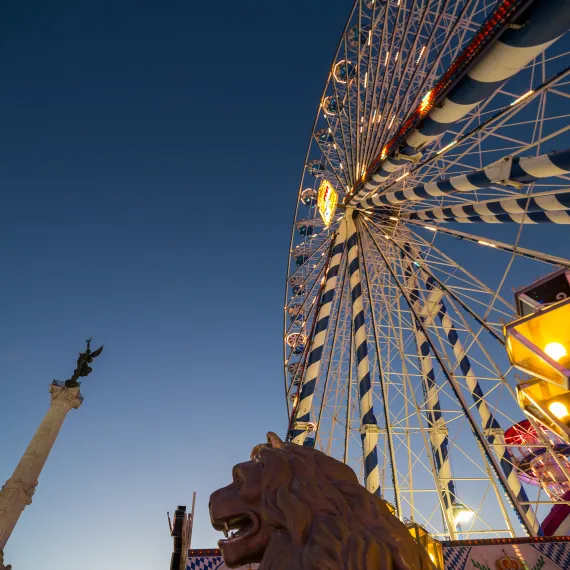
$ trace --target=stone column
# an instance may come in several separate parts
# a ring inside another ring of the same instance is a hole
[[[51,404],[49,409],[22,457],[13,474],[0,491],[0,554],[1,554],[24,508],[32,502],[32,497],[38,483],[38,479],[56,439],[67,414],[72,408],[79,408],[83,400],[78,383],[73,386],[67,388],[63,382],[54,381],[50,386]]]

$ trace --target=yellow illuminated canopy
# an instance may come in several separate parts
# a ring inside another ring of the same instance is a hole
[[[318,192],[317,205],[319,213],[326,227],[330,225],[334,216],[338,202],[338,195],[329,180],[323,179],[319,188]]]
[[[517,395],[519,404],[526,414],[542,424],[568,442],[570,442],[570,392],[552,382],[539,379],[533,379],[520,383],[517,387]]]
[[[507,325],[504,330],[507,342],[507,351],[512,364],[518,368],[532,375],[557,384],[568,390],[570,386],[570,298],[562,301]]]

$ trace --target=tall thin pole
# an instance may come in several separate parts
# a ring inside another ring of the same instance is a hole
[[[191,547],[191,541],[194,519],[196,495],[195,490],[193,493],[192,506],[190,514],[186,514],[182,530],[182,543],[180,561],[179,570],[186,570],[186,561],[188,556],[188,552]]]

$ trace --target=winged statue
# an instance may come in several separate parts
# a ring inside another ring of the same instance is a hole
[[[94,351],[91,351],[90,345],[92,338],[86,341],[87,346],[85,352],[79,354],[77,361],[77,365],[72,377],[64,383],[68,386],[76,386],[78,378],[88,376],[92,371],[92,367],[88,365],[91,364],[96,357],[100,355],[103,350],[103,345]]]

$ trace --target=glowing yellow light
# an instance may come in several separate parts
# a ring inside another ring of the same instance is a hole
[[[425,50],[426,46],[425,45],[421,48],[420,53],[417,59],[416,64],[418,64],[423,55],[423,54]]]
[[[396,183],[397,182],[403,179],[409,175],[410,173],[411,172],[407,172],[405,173],[398,178],[396,179]]]
[[[478,240],[477,244],[478,243],[485,246],[493,248],[496,248],[496,245],[492,243],[488,242],[484,240]]]
[[[420,112],[424,112],[429,106],[431,102],[432,96],[432,92],[430,89],[422,99],[421,104],[420,102],[419,110]]]
[[[531,90],[526,93],[511,103],[510,106],[513,106],[521,102],[530,96],[534,93],[534,90]]]
[[[466,523],[472,519],[474,515],[474,512],[466,507],[461,508],[457,509],[454,515],[454,519],[456,524]]]
[[[552,342],[547,344],[543,351],[554,360],[557,361],[566,356],[567,356],[567,352],[564,346],[557,342]]]
[[[396,217],[389,217],[390,220],[394,221],[398,221],[398,218]]]
[[[435,154],[438,155],[444,152],[455,145],[459,141],[455,140],[444,147]]]
[[[550,403],[548,407],[549,411],[558,419],[562,419],[570,415],[567,406],[560,402],[556,401]]]
[[[336,211],[338,200],[338,195],[330,182],[325,179],[321,183],[318,192],[317,205],[319,213],[326,227],[329,226]]]

